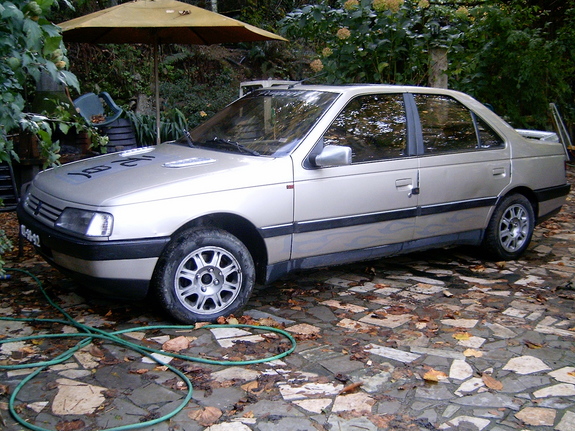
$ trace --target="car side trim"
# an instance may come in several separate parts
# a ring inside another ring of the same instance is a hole
[[[420,216],[425,216],[477,208],[493,206],[497,203],[499,197],[488,197],[484,198],[426,206],[417,207],[388,212],[364,214],[355,216],[318,220],[314,220],[259,228],[258,231],[263,238],[269,238],[300,233],[305,233],[338,228],[355,226],[367,224],[371,224]],[[564,185],[551,187],[534,191],[537,201],[541,202],[565,196],[569,193],[571,187],[568,183]]]
[[[537,190],[534,191],[537,201],[541,202],[565,196],[569,193],[571,186],[570,184],[563,184],[565,185],[550,187],[546,188]]]
[[[491,197],[458,202],[453,202],[441,204],[419,207],[418,216],[424,216],[437,214],[455,211],[458,211],[495,205],[497,201],[497,197]]]
[[[408,218],[412,218],[416,216],[417,208],[409,208],[407,209],[378,213],[366,214],[348,217],[300,222],[294,223],[294,233],[304,233],[337,228],[356,226],[360,225],[377,223]]]
[[[378,223],[395,220],[414,218],[418,216],[423,216],[463,210],[484,207],[493,206],[497,201],[497,197],[487,197],[489,198],[476,199],[457,202],[452,202],[444,204],[410,208],[387,212],[363,214],[355,216],[298,222],[276,226],[265,227],[258,229],[263,238],[270,238],[274,237],[300,233],[306,233],[324,230]]]

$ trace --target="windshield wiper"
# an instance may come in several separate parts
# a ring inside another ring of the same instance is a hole
[[[183,129],[182,132],[182,136],[175,141],[179,143],[184,143],[185,141],[189,147],[194,148],[196,147],[195,143],[192,138],[191,135],[187,129]]]
[[[202,146],[221,147],[226,147],[233,148],[241,152],[256,156],[260,156],[260,153],[234,141],[216,137],[211,140],[207,141],[201,143]]]

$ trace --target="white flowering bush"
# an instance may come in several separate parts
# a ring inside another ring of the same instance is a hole
[[[331,7],[325,4],[309,5],[288,14],[281,24],[289,36],[313,41],[318,55],[310,64],[311,71],[322,74],[322,80],[330,83],[353,82],[397,83],[423,84],[427,81],[429,48],[443,47],[455,50],[459,49],[458,43],[471,21],[468,8],[432,4],[427,0],[346,0],[340,2],[339,7]]]

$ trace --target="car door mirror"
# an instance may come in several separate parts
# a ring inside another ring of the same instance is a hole
[[[350,165],[352,161],[352,151],[350,147],[345,146],[331,145],[326,145],[322,150],[312,161],[316,167],[324,167],[339,166]]]

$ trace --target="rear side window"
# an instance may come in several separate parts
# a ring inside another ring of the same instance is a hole
[[[422,130],[424,150],[424,154],[437,154],[474,151],[483,149],[502,148],[504,143],[500,136],[496,133],[481,119],[463,105],[451,97],[442,95],[414,95],[415,102],[418,110]]]
[[[402,94],[376,94],[357,97],[351,101],[338,116],[324,135],[324,145],[337,145],[348,146],[352,148],[352,163],[359,163],[397,158],[405,156],[406,152],[407,137],[405,108]]]

